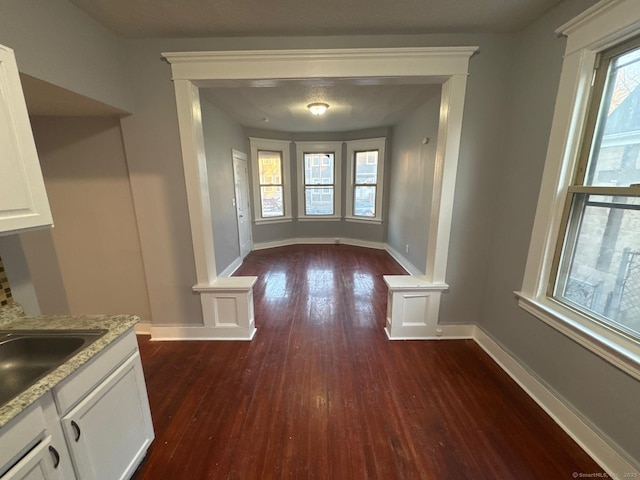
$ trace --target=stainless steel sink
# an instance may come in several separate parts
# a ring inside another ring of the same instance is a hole
[[[45,376],[81,350],[92,343],[105,334],[107,330],[0,330],[0,406],[6,403]]]

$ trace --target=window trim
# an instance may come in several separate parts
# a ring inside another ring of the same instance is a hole
[[[635,378],[640,380],[640,342],[602,324],[598,323],[558,302],[548,295],[548,285],[553,273],[553,262],[557,242],[562,232],[562,220],[568,193],[578,165],[586,125],[593,73],[599,53],[640,34],[640,13],[634,0],[612,0],[598,3],[558,29],[557,33],[567,36],[567,43],[549,141],[543,176],[522,288],[517,294],[520,307]]]
[[[379,137],[377,138],[363,139],[347,141],[347,163],[346,202],[345,221],[357,223],[382,224],[383,220],[384,179],[384,169],[386,161],[386,137]],[[355,186],[355,153],[361,151],[369,151],[372,150],[378,150],[378,165],[376,189],[375,216],[371,217],[356,216],[353,212],[354,204]]]
[[[290,163],[290,146],[291,142],[287,140],[278,140],[250,137],[252,182],[254,224],[283,223],[292,221],[291,200]],[[271,151],[277,151],[282,152],[282,180],[283,192],[284,212],[284,216],[264,217],[262,215],[258,158],[258,150]]]
[[[298,221],[336,221],[342,219],[342,141],[317,142],[313,141],[296,141],[297,173],[297,217]],[[306,215],[305,200],[305,180],[304,155],[311,153],[334,153],[334,215]]]

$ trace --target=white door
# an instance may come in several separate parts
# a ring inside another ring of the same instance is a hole
[[[235,191],[235,202],[237,214],[239,239],[239,245],[241,258],[244,258],[252,249],[251,220],[247,160],[247,155],[236,150],[232,150]]]

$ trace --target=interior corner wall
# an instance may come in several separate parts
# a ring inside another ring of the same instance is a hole
[[[148,41],[130,41],[128,47],[128,66],[136,108],[135,114],[121,119],[122,132],[146,275],[152,322],[154,326],[167,326],[178,325],[197,326],[203,324],[200,296],[191,290],[197,282],[178,125],[175,92],[171,77],[170,65],[162,59],[160,53],[168,50],[151,42],[157,48],[142,48]]]
[[[555,34],[555,29],[594,3],[580,0],[567,0],[525,30],[516,40],[513,70],[510,76],[510,106],[507,112],[509,126],[505,136],[505,149],[502,159],[499,194],[494,200],[494,216],[487,274],[484,286],[480,327],[522,363],[559,397],[565,399],[588,424],[620,449],[640,468],[640,455],[638,401],[640,397],[640,382],[634,379],[549,326],[519,308],[513,292],[521,288],[547,148],[563,57],[565,41]]]
[[[14,50],[20,72],[128,112],[133,112],[133,103],[128,81],[124,40],[104,27],[66,0],[2,0],[0,19],[0,43]]]
[[[150,321],[149,303],[139,240],[120,128],[119,119],[106,117],[31,117],[32,126],[54,221],[54,228],[45,232],[28,232],[21,235],[38,297],[44,300],[41,304],[42,314],[69,313],[73,315],[90,314],[136,314],[144,321]],[[56,290],[66,294],[68,312],[60,312],[65,306],[49,298]],[[49,253],[49,261],[41,261],[42,252]],[[36,257],[36,262],[29,259],[31,253]],[[54,254],[57,263],[50,258]]]
[[[387,216],[387,242],[391,248],[403,255],[418,271],[425,273],[429,224],[431,208],[440,105],[440,95],[436,95],[399,123],[393,127],[393,143],[391,151],[389,201],[389,212]],[[423,144],[424,137],[430,139],[429,143]]]
[[[214,240],[216,270],[218,275],[240,257],[238,233],[237,213],[234,201],[235,195],[232,149],[246,153],[248,163],[250,155],[246,148],[246,143],[243,128],[228,116],[205,99],[201,99],[202,124],[203,128],[212,219],[213,236]]]

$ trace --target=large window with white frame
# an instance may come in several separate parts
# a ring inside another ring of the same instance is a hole
[[[378,223],[382,222],[382,207],[384,176],[385,146],[385,138],[375,138],[347,142],[347,168],[346,217],[347,221],[360,221]]]
[[[298,165],[298,219],[314,220],[341,219],[341,166],[342,142],[296,142]]]
[[[538,204],[519,303],[522,308],[636,378],[640,377],[640,13],[634,0],[600,2],[560,28],[558,32],[568,37]]]
[[[549,293],[555,299],[589,317],[636,338],[640,339],[640,39],[634,39],[603,52],[599,56],[581,150],[571,185],[568,189],[560,239],[554,260],[554,274],[551,278]]]
[[[291,209],[289,173],[289,149],[290,141],[285,141],[255,138],[250,138],[252,157],[252,171],[254,191],[254,215],[256,223],[260,223],[284,221],[291,221]]]

